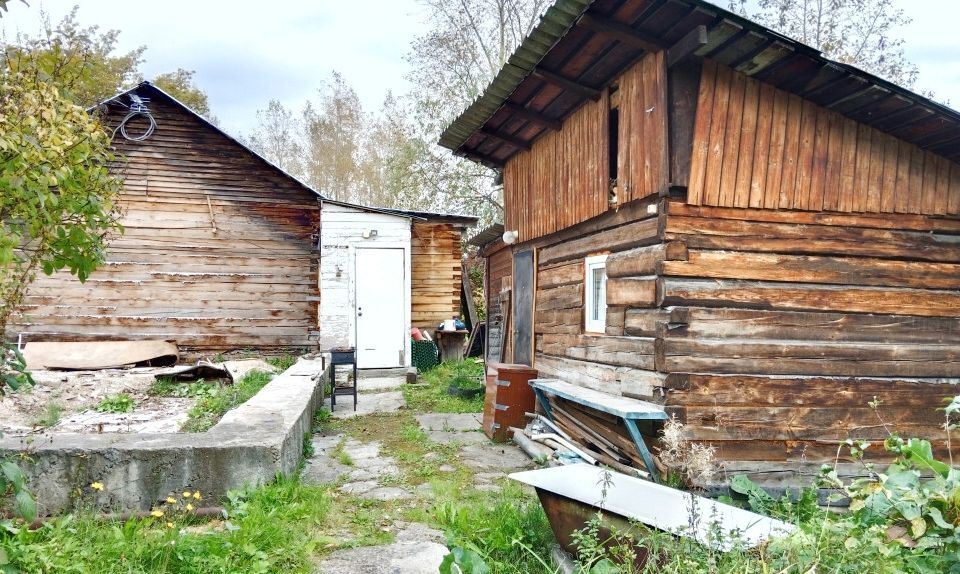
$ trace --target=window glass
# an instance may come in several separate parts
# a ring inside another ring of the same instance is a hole
[[[606,311],[606,278],[605,265],[606,255],[588,257],[585,261],[585,285],[586,289],[585,300],[585,331],[603,333],[606,327],[605,315]]]

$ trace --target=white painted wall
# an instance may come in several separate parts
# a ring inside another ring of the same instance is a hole
[[[340,346],[356,346],[355,282],[361,280],[394,281],[397,288],[405,293],[405,323],[409,326],[411,319],[411,261],[410,257],[411,227],[409,218],[366,211],[323,202],[321,215],[320,264],[320,294],[319,317],[320,345],[322,349]],[[402,248],[404,252],[404,278],[373,278],[354,277],[356,250],[365,247]],[[410,338],[406,338],[405,349],[405,367],[411,364]],[[377,230],[377,237],[363,238],[364,231]]]

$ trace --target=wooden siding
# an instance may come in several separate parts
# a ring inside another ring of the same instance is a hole
[[[960,165],[817,105],[711,61],[704,61],[694,131],[694,144],[688,193],[689,204],[731,207],[842,212],[960,215]]]
[[[435,329],[443,320],[460,315],[462,282],[461,230],[450,224],[414,222],[412,226],[411,250],[412,264],[412,324],[418,327]]]
[[[159,95],[149,103],[157,124],[156,132],[143,142],[127,141],[117,134],[116,149],[128,159],[121,168],[125,181],[122,197],[124,234],[110,241],[106,263],[83,284],[67,273],[39,277],[31,288],[22,315],[8,334],[25,333],[28,340],[171,339],[187,349],[209,352],[248,347],[269,348],[310,346],[309,334],[317,328],[317,262],[313,246],[319,223],[319,209],[315,195]],[[112,107],[108,122],[115,123],[124,111]]]
[[[879,414],[900,434],[928,437],[943,449],[942,399],[960,393],[960,254],[957,241],[960,222],[921,216],[840,215],[692,206],[670,201],[663,228],[663,240],[687,246],[687,259],[659,262],[657,272],[657,305],[667,314],[655,323],[655,370],[665,376],[666,405],[686,426],[689,437],[718,447],[721,459],[758,462],[747,470],[833,461],[839,444],[848,438],[880,440],[888,433],[868,404],[875,396],[881,403]]]
[[[505,227],[519,232],[519,241],[523,242],[538,238],[588,220],[610,209],[609,152],[609,100],[606,92],[598,101],[587,103],[565,120],[560,130],[548,133],[535,142],[530,151],[516,154],[504,167]],[[645,57],[629,69],[618,79],[621,101],[619,116],[617,204],[621,204],[657,193],[665,188],[669,172],[667,164],[666,87],[664,55],[658,52]]]
[[[646,57],[626,71],[618,80],[620,97],[619,118],[617,197],[619,204],[657,194],[666,188],[669,174],[667,136],[667,98],[665,66],[665,52],[661,51]]]
[[[565,121],[561,130],[549,133],[537,141],[529,152],[523,152],[514,157],[504,169],[505,226],[509,230],[518,230],[521,242],[548,234],[604,212],[608,203],[607,144],[607,100],[605,96],[598,101],[586,104]]]

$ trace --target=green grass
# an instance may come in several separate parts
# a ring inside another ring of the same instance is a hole
[[[15,534],[0,534],[0,572],[4,572],[4,556],[10,572],[115,574],[140,573],[204,574],[209,573],[307,573],[313,571],[312,556],[317,548],[317,533],[330,511],[331,499],[326,488],[306,486],[294,480],[281,480],[252,491],[232,493],[227,505],[229,516],[228,521],[216,520],[210,523],[192,523],[188,515],[175,518],[172,527],[167,526],[168,517],[130,520],[126,522],[101,521],[88,514],[72,515],[52,520],[39,530],[21,529]]]
[[[232,385],[219,385],[213,388],[207,393],[200,396],[188,412],[188,419],[180,429],[185,432],[205,432],[215,425],[226,412],[242,404],[251,398],[273,379],[274,374],[261,371],[251,371]]]
[[[479,380],[484,374],[484,363],[472,359],[468,359],[463,361],[442,363],[429,371],[420,374],[418,385],[403,385],[403,394],[409,408],[417,412],[471,413],[483,411],[483,395],[468,399],[451,396],[447,392],[448,386],[456,382],[462,385],[468,379]]]
[[[34,427],[40,427],[45,428],[55,426],[60,420],[65,409],[63,405],[57,402],[52,402],[47,405],[44,414],[33,420],[30,424]]]
[[[132,396],[127,393],[118,393],[120,394],[111,395],[104,398],[100,402],[95,408],[96,412],[107,413],[126,413],[131,412],[135,409],[136,404]]]

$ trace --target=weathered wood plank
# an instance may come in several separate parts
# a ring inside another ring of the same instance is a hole
[[[960,293],[953,291],[922,290],[867,287],[843,287],[824,285],[809,285],[789,283],[763,283],[744,281],[718,280],[699,280],[660,278],[658,288],[659,292],[658,301],[660,305],[711,306],[731,306],[764,309],[832,311],[949,317],[953,317],[960,306]]]
[[[923,261],[960,262],[960,240],[957,236],[894,230],[831,226],[816,226],[732,220],[670,216],[665,223],[664,240],[683,240],[690,249],[719,249],[796,254],[883,257],[913,259]]]
[[[623,278],[611,278],[607,280],[606,289],[606,301],[608,305],[620,305],[630,307],[651,307],[656,304],[657,296],[657,283],[655,277],[625,277]]]
[[[912,287],[920,289],[960,289],[960,264],[894,260],[860,257],[831,257],[747,252],[690,250],[687,261],[664,261],[661,266],[661,275],[688,277],[818,283],[844,285],[867,285],[893,287]]]
[[[539,253],[539,260],[542,265],[583,257],[589,254],[607,251],[617,251],[657,242],[659,220],[655,216],[624,225],[568,241],[561,242],[543,249]]]
[[[651,337],[655,336],[658,323],[668,321],[670,316],[667,311],[659,309],[627,309],[625,313],[624,328],[624,335],[642,337]]]
[[[960,317],[923,317],[896,315],[873,315],[821,312],[808,312],[714,308],[676,307],[668,311],[668,316],[659,320],[670,322],[669,336],[712,339],[735,338],[831,342],[836,341],[855,342],[933,344],[960,344]]]
[[[726,339],[705,339],[671,338],[668,332],[665,338],[657,340],[657,370],[663,372],[704,372],[738,374],[771,374],[794,375],[918,377],[960,377],[960,345],[952,344],[941,345],[900,343],[892,344],[857,342],[779,341],[736,338]]]
[[[687,256],[687,247],[681,242],[666,242],[642,247],[612,254],[606,259],[606,275],[610,278],[645,276],[657,274],[660,263],[665,260],[685,260]]]

